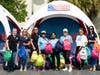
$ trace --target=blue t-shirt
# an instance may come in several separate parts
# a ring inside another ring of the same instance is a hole
[[[72,44],[73,42],[72,38],[69,34],[68,36],[61,36],[60,38],[60,42],[63,43],[65,39],[68,39]]]
[[[48,39],[46,38],[39,37],[38,42],[38,46],[39,46],[41,50],[45,50],[45,47],[48,42]]]
[[[50,42],[52,45],[53,50],[54,49],[56,45],[56,44],[58,41],[58,39],[51,39]]]
[[[97,39],[97,34],[95,33],[93,34],[88,36],[88,40],[95,40],[96,37]],[[92,43],[88,43],[90,44],[94,44],[94,42],[90,42]]]

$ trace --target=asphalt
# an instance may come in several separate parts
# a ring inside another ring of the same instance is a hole
[[[22,72],[18,70],[17,70],[13,72],[8,72],[3,70],[1,66],[0,68],[0,75],[100,75],[100,71],[95,71],[95,72],[87,70],[74,70],[71,72],[65,71],[65,72],[61,70],[59,71],[51,71],[53,70],[46,71],[42,71],[36,72],[38,71],[31,71],[33,70],[29,71],[25,71],[27,72],[22,71]]]

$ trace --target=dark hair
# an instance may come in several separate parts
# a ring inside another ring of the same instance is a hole
[[[90,29],[92,29],[92,34],[95,34],[94,28],[95,27],[91,26],[89,28],[89,36],[91,34]]]
[[[57,36],[55,32],[51,33],[51,39],[53,34]]]

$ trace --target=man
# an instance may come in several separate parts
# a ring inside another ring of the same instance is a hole
[[[17,51],[17,45],[19,41],[20,38],[17,34],[17,30],[18,29],[14,28],[13,27],[12,34],[8,36],[7,41],[7,46],[8,50],[11,50],[12,52],[12,57],[10,61],[8,62],[7,69],[9,71],[13,71],[15,67],[15,59]]]

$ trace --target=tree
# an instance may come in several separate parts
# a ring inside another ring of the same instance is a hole
[[[0,4],[8,10],[17,20],[17,21],[21,22],[25,21],[25,19],[27,15],[26,6],[25,1],[21,0],[0,0]]]
[[[92,18],[90,19],[97,17],[97,15],[100,9],[99,6],[100,8],[100,0],[65,0],[69,2],[70,2],[79,7],[82,11],[86,13],[88,17]],[[49,1],[53,1],[55,0],[51,0]]]

